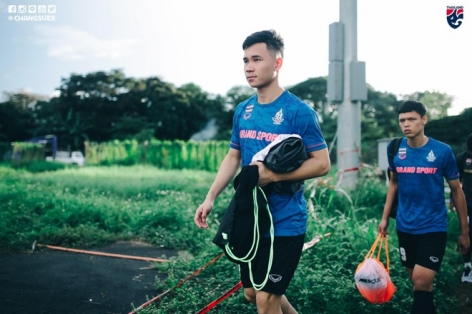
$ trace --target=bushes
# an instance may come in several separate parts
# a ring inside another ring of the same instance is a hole
[[[225,141],[207,141],[203,142],[189,141],[163,141],[155,140],[141,144],[134,140],[128,140],[124,141],[116,141],[104,143],[86,143],[86,152],[87,164],[92,165],[127,165],[150,164],[162,169],[188,169],[212,171],[216,171],[224,157],[229,149],[229,144]]]
[[[19,169],[23,169],[30,172],[34,173],[51,171],[55,171],[64,169],[68,166],[66,164],[58,162],[38,161],[33,161],[31,162],[25,162],[20,164],[14,165],[13,166],[14,168]]]
[[[21,166],[28,163],[40,161],[44,160],[45,153],[44,152],[44,148],[41,144],[22,142],[17,142],[19,143],[14,143],[12,151],[11,160],[12,165],[17,166]]]

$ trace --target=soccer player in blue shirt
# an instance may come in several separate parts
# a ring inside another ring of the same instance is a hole
[[[331,167],[326,143],[320,129],[317,115],[313,109],[279,85],[279,73],[283,64],[284,46],[283,39],[274,30],[265,30],[249,35],[243,43],[244,74],[249,85],[256,89],[257,93],[237,106],[233,119],[232,133],[229,151],[223,161],[203,203],[196,210],[194,221],[201,228],[208,228],[207,218],[211,211],[215,200],[231,181],[241,166],[257,165],[259,172],[258,186],[263,187],[273,182],[286,181],[295,182],[326,175]],[[285,296],[285,292],[293,276],[300,259],[305,237],[307,217],[306,202],[302,189],[294,193],[282,194],[275,192],[268,195],[269,208],[272,215],[275,233],[273,259],[267,282],[261,289],[252,286],[262,282],[267,273],[270,245],[266,238],[262,239],[259,249],[253,262],[251,262],[254,281],[251,280],[247,263],[240,264],[240,274],[246,299],[257,306],[258,313],[274,314],[278,313],[291,314],[297,313]],[[262,162],[252,161],[252,157],[273,141],[280,134],[298,134],[302,139],[309,157],[298,169],[287,173],[273,173]]]
[[[434,278],[439,270],[446,249],[448,222],[444,190],[444,177],[447,181],[456,206],[461,230],[457,245],[458,253],[465,254],[469,248],[469,231],[465,199],[459,180],[459,173],[452,150],[449,146],[425,135],[424,128],[428,120],[425,107],[421,102],[413,101],[406,101],[400,105],[398,110],[399,124],[405,136],[402,140],[393,161],[393,165],[389,163],[389,169],[391,173],[383,215],[378,228],[379,233],[386,235],[389,222],[389,215],[394,198],[397,192],[398,202],[396,221],[400,257],[402,265],[407,269],[412,282],[414,299],[411,314],[431,314],[436,313],[432,292]]]

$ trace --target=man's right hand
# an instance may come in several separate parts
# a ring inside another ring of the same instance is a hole
[[[207,218],[211,211],[213,206],[213,202],[205,200],[197,209],[195,214],[194,221],[199,228],[208,228],[207,219]]]
[[[387,219],[382,219],[378,227],[378,232],[384,236],[386,236],[388,234],[387,230],[389,222],[387,217]]]

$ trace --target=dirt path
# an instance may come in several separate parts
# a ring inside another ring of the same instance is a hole
[[[14,253],[0,254],[0,312],[12,314],[52,314],[75,313],[100,314],[109,313],[117,314],[128,313],[133,309],[132,304],[137,307],[156,295],[155,282],[156,275],[163,279],[164,275],[155,270],[150,262],[66,252],[43,248],[33,253]],[[132,242],[120,242],[109,246],[90,250],[119,254],[158,258],[169,258],[178,254],[174,251],[161,249],[140,243]]]

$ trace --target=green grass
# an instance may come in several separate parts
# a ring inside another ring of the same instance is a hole
[[[81,248],[108,244],[118,240],[139,240],[175,250],[184,250],[190,253],[165,264],[155,264],[159,271],[168,274],[167,280],[155,283],[158,291],[169,290],[221,252],[211,241],[221,218],[232,196],[232,188],[228,187],[219,198],[209,219],[209,230],[198,229],[193,222],[194,213],[216,174],[202,171],[183,171],[161,170],[148,166],[125,166],[68,168],[36,173],[0,165],[0,251],[29,250],[34,241],[44,244]],[[358,292],[354,283],[354,273],[375,239],[386,191],[384,179],[369,175],[364,175],[357,190],[348,193],[332,186],[326,187],[316,180],[308,181],[306,195],[309,202],[308,240],[316,235],[331,234],[304,252],[296,274],[286,295],[300,313],[324,313],[328,314],[349,313],[408,313],[412,302],[411,284],[399,261],[394,221],[391,221],[389,243],[391,266],[391,276],[397,290],[391,302],[381,305],[370,304]],[[223,257],[198,275],[172,291],[159,302],[143,309],[140,313],[194,313],[221,295],[239,281],[237,267]],[[449,213],[450,229],[448,246],[441,270],[436,278],[434,290],[438,313],[464,313],[459,307],[457,291],[462,263],[461,257],[455,251],[455,243],[459,232],[456,213]],[[218,305],[211,313],[255,313],[254,307],[245,302],[241,289]]]
[[[149,167],[111,167],[107,168],[88,167],[33,174],[25,171],[17,171],[7,168],[0,168],[0,236],[0,251],[27,249],[35,242],[74,247],[88,247],[112,242],[121,239],[141,239],[170,248],[196,250],[200,247],[204,234],[193,226],[193,214],[201,195],[214,175],[206,172],[190,171],[164,171]],[[185,227],[189,232],[183,233]]]

